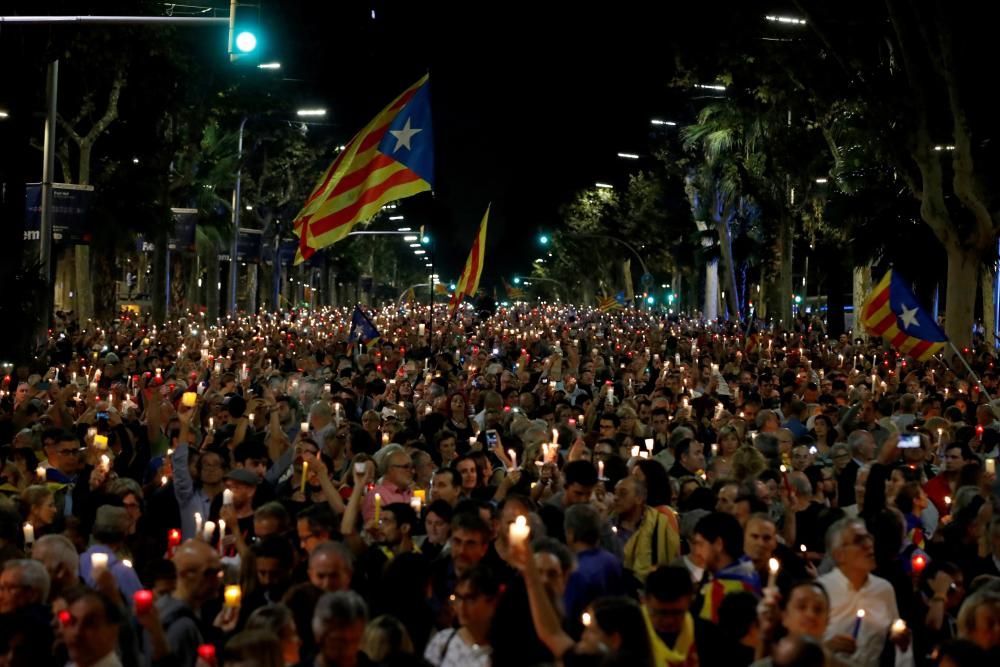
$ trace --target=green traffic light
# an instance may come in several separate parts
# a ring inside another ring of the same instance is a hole
[[[451,283],[450,285],[449,283],[449,288],[452,292],[453,291],[456,289],[456,285],[455,283]]]
[[[257,39],[254,33],[247,31],[242,31],[236,37],[235,42],[238,50],[243,53],[249,53],[255,50],[257,46]]]
[[[538,240],[541,245],[547,245],[549,242],[549,238],[547,235],[543,234],[541,235],[540,235]]]
[[[514,277],[513,281],[515,285],[517,285],[521,283],[521,278],[519,277]]]
[[[646,298],[647,303],[651,305],[655,303],[655,298],[651,295]]]
[[[421,244],[426,245],[430,243],[430,237],[426,235],[423,235],[420,240]]]

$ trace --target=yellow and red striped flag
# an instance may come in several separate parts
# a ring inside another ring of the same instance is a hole
[[[872,291],[862,309],[860,321],[870,333],[881,337],[892,345],[897,351],[921,361],[928,359],[942,349],[948,340],[932,316],[922,308],[914,294],[902,279],[891,268]]]
[[[453,313],[465,296],[472,296],[477,292],[482,272],[486,242],[489,210],[488,206],[464,268],[460,277],[456,284],[456,288],[449,303],[449,313]]]
[[[368,219],[389,202],[431,190],[433,182],[433,143],[429,91],[429,79],[427,75],[406,90],[351,139],[324,174],[292,224],[300,241],[295,264],[308,259],[318,250],[344,239],[358,222]]]

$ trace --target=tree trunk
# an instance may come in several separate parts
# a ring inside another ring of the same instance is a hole
[[[729,313],[734,320],[739,321],[741,312],[735,270],[732,253],[731,240],[728,217],[716,221],[716,227],[719,238],[722,259],[724,267],[726,300],[729,308]]]
[[[152,314],[154,322],[164,322],[167,318],[167,301],[166,296],[170,287],[167,280],[167,275],[169,271],[168,262],[168,242],[167,225],[156,225],[153,237],[154,248],[153,253],[153,262],[152,279],[149,284]],[[173,281],[181,276],[171,275]]]
[[[718,301],[719,297],[718,266],[718,259],[713,259],[706,264],[705,283],[704,306],[703,319],[708,322],[718,319]]]
[[[622,265],[625,300],[630,303],[634,301],[634,290],[631,272],[631,259],[626,259]]]
[[[945,246],[948,258],[947,285],[945,311],[945,333],[956,348],[970,347],[975,304],[976,290],[980,264],[978,255],[969,252],[954,244],[950,243]]]
[[[862,266],[854,268],[853,275],[853,308],[852,339],[867,338],[867,333],[861,325],[861,316],[864,304],[872,288],[871,264],[868,263]]]
[[[86,245],[75,245],[74,250],[74,260],[76,295],[75,308],[78,319],[81,323],[94,317],[94,310],[93,287],[91,279],[90,254],[90,247]]]
[[[246,310],[250,314],[255,314],[257,310],[258,276],[259,267],[257,263],[248,264],[246,295],[247,294]]]
[[[981,269],[980,277],[981,281],[984,335],[986,343],[991,351],[996,349],[995,286],[996,274],[992,267],[985,265]]]
[[[779,233],[779,250],[777,283],[778,287],[779,309],[778,313],[782,325],[787,328],[792,325],[792,307],[793,283],[792,244],[794,233],[794,220],[783,215]]]

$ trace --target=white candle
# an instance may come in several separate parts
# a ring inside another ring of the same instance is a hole
[[[102,455],[100,461],[101,468],[104,473],[108,472],[110,468],[110,458],[106,455]]]
[[[418,516],[418,518],[421,513],[422,505],[422,499],[418,496],[413,496],[410,500],[410,506]]]
[[[423,336],[425,334],[425,330],[426,326],[424,323],[419,323],[418,326],[418,334],[419,336]]]
[[[23,526],[23,530],[24,542],[26,547],[31,545],[34,541],[34,529],[31,524],[26,522]]]
[[[525,516],[521,515],[516,518],[514,523],[510,524],[509,528],[508,537],[511,544],[521,544],[528,539],[530,532],[530,527]]]
[[[996,474],[996,459],[989,458],[985,460],[985,472],[988,474]]]
[[[219,552],[221,556],[223,549],[223,539],[225,535],[226,529],[226,523],[224,519],[220,519],[218,523],[219,531]]]
[[[654,439],[652,438],[646,438],[644,442],[645,444],[646,449],[651,453],[653,449],[654,445]]]
[[[552,429],[552,441],[553,445],[558,445],[559,435],[558,429]]]
[[[233,494],[232,490],[227,488],[223,490],[223,506],[233,506]]]
[[[214,521],[209,520],[204,523],[204,527],[202,535],[205,542],[210,542],[215,530],[216,526]]]
[[[511,469],[517,469],[517,465],[516,454],[515,450],[509,448],[508,453],[511,463]]]
[[[107,568],[109,558],[108,554],[97,552],[99,553],[92,553],[91,556],[92,578],[96,578],[100,571]]]
[[[208,427],[210,432],[214,432],[214,419],[213,417],[209,417],[208,422]]]
[[[769,569],[768,588],[774,588],[776,584],[776,577],[780,568],[780,562],[775,558],[769,558]]]
[[[308,432],[309,428],[309,422],[305,421],[307,422],[300,422],[300,430],[303,434],[304,433]]]
[[[638,445],[635,445],[631,447],[631,455],[633,458],[637,458],[639,456],[640,448]]]
[[[195,512],[194,516],[195,522],[195,532],[196,536],[201,534],[202,530],[203,520],[202,516],[200,512]]]
[[[597,468],[598,468],[598,476],[601,480],[605,479],[604,474],[604,470],[605,464],[603,460],[599,460]]]

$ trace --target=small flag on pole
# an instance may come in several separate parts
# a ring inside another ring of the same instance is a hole
[[[349,332],[348,341],[353,343],[359,341],[368,346],[370,346],[379,339],[380,335],[377,329],[368,317],[364,313],[359,306],[356,306],[352,316],[351,327]]]
[[[453,314],[462,301],[464,297],[476,295],[483,267],[489,211],[489,205],[482,219],[481,224],[464,268],[449,303],[449,313]]]

